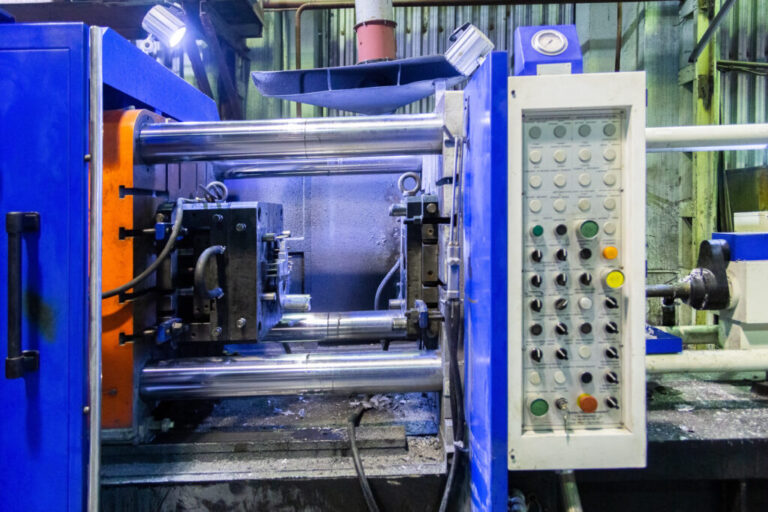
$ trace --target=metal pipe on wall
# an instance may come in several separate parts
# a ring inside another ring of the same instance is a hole
[[[283,342],[323,342],[346,341],[371,341],[401,339],[407,337],[407,324],[405,316],[398,311],[383,311],[374,311],[315,313],[294,313],[284,315],[281,320],[267,335],[264,341]]]
[[[291,354],[268,358],[256,357],[230,357],[168,360],[151,363],[142,369],[140,377],[140,395],[146,399],[204,399],[298,394],[314,392],[336,394],[431,391],[439,391],[442,385],[442,361],[440,355],[433,352],[377,352],[367,353]]]
[[[433,113],[419,115],[361,116],[332,118],[282,119],[251,121],[162,123],[148,125],[141,130],[138,141],[138,153],[145,163],[189,161],[298,157],[306,158],[385,155],[410,155],[442,152],[443,119]]]
[[[768,124],[740,124],[736,125],[711,125],[664,127],[652,127],[646,128],[646,152],[683,152],[758,149],[766,149],[768,145]]]
[[[338,158],[314,159],[265,159],[214,163],[213,170],[218,179],[234,179],[305,176],[356,175],[377,174],[400,174],[408,172],[420,173],[422,169],[422,156],[387,156],[380,157]]]

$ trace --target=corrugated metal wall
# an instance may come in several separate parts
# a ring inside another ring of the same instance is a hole
[[[728,19],[718,35],[720,46],[720,59],[747,62],[768,62],[768,0],[738,0],[728,15]],[[757,71],[752,68],[744,67],[728,71],[721,67],[721,106],[722,124],[749,123],[765,123],[768,119],[768,70]],[[768,151],[725,152],[724,165],[725,170],[768,165]]]

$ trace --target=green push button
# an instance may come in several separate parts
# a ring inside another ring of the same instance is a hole
[[[531,228],[531,233],[534,237],[538,237],[542,235],[544,231],[544,228],[540,225],[536,225]]]
[[[530,410],[533,415],[538,417],[545,415],[548,411],[549,407],[547,401],[543,399],[539,398],[534,400],[530,405]]]
[[[581,223],[580,228],[580,233],[583,238],[590,239],[595,237],[599,232],[599,227],[596,221],[588,220]]]

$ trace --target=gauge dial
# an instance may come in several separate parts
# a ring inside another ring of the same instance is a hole
[[[532,47],[537,51],[542,54],[550,56],[558,55],[564,52],[569,44],[564,34],[557,30],[551,29],[546,29],[538,32],[533,35],[531,41]]]

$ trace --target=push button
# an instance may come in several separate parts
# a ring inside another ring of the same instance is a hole
[[[583,393],[577,397],[577,403],[580,409],[585,413],[592,413],[596,411],[598,406],[597,399],[593,396],[586,393]]]

